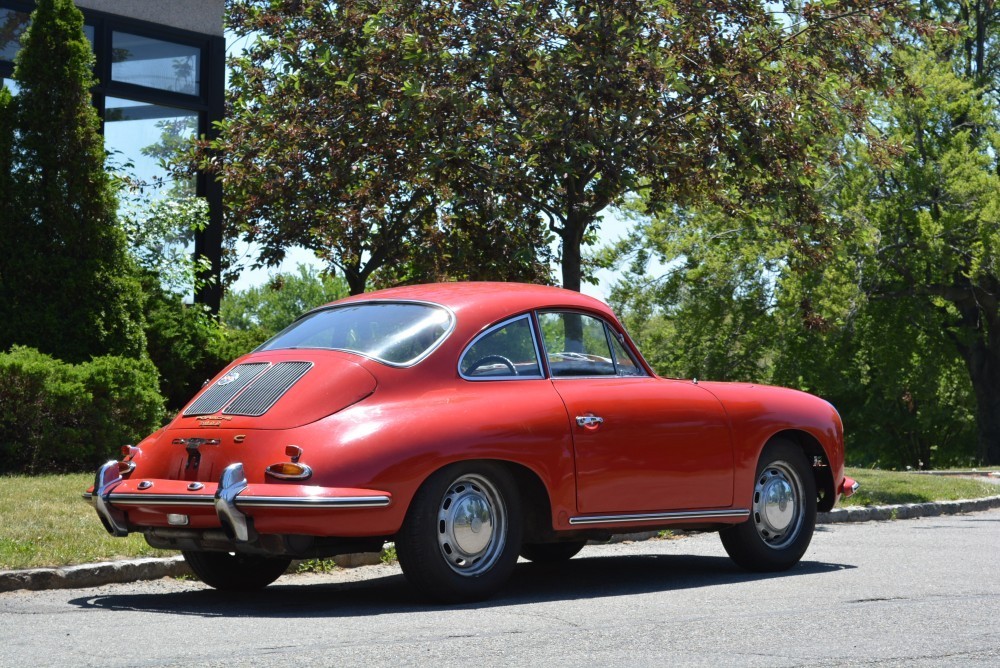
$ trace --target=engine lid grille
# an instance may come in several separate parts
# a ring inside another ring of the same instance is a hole
[[[183,416],[212,414],[220,410],[241,391],[249,385],[271,365],[266,362],[246,363],[238,365],[210,387],[184,411]]]
[[[245,391],[241,394],[224,410],[224,414],[252,416],[254,417],[262,415],[274,405],[312,366],[312,362],[283,362],[275,365],[266,371]]]

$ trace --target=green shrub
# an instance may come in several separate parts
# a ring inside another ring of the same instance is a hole
[[[100,463],[116,456],[121,445],[138,440],[158,427],[163,417],[163,401],[157,390],[158,375],[150,361],[111,356],[100,357],[79,365],[67,364],[30,348],[15,346],[10,352],[0,354],[0,472],[34,473],[93,469]]]

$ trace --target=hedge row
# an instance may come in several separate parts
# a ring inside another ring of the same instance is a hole
[[[134,443],[160,426],[164,416],[163,398],[158,391],[158,371],[151,361],[112,356],[98,357],[89,362],[75,365],[66,363],[27,347],[15,346],[7,353],[0,353],[0,472],[34,474],[51,472],[92,470],[105,461],[117,457],[122,444]]]

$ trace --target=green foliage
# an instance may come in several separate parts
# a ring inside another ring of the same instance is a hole
[[[675,208],[639,225],[637,233],[612,252],[605,262],[632,260],[633,274],[612,295],[658,368],[668,373],[786,384],[819,394],[838,406],[845,423],[850,461],[872,465],[925,467],[1000,461],[1000,283],[996,250],[1000,241],[1000,180],[996,78],[981,76],[987,66],[1000,73],[990,49],[996,44],[997,26],[994,17],[962,14],[956,3],[939,3],[930,19],[967,22],[968,33],[928,29],[911,36],[916,48],[898,48],[893,57],[910,84],[896,95],[869,103],[872,125],[883,133],[883,148],[874,147],[870,140],[844,135],[838,159],[813,168],[817,203],[828,222],[824,228],[794,216],[798,206],[784,198],[763,199],[739,221],[724,207]],[[644,273],[650,257],[664,264],[663,275],[650,280]]]
[[[184,303],[181,296],[162,288],[154,275],[149,275],[145,282],[147,297],[145,316],[148,355],[160,373],[159,388],[171,410],[179,409],[211,378],[231,360],[253,347],[241,347],[235,355],[224,332],[203,306]]]
[[[93,56],[83,31],[82,15],[69,0],[39,0],[17,56],[14,77],[20,88],[17,99],[11,180],[17,196],[17,214],[4,221],[3,237],[16,242],[19,252],[5,252],[0,260],[0,350],[16,343],[34,346],[68,361],[83,362],[96,355],[114,354],[137,358],[143,356],[142,295],[116,219],[114,188],[104,168],[105,155],[97,115],[91,103]]]
[[[313,250],[344,276],[352,293],[362,293],[376,271],[382,284],[475,275],[501,278],[549,273],[535,258],[535,250],[544,252],[546,239],[538,219],[524,216],[501,199],[492,198],[461,179],[446,180],[452,154],[462,150],[458,128],[465,123],[482,130],[451,65],[457,44],[447,32],[453,25],[445,4],[398,1],[374,3],[351,0],[346,2],[241,0],[229,3],[229,28],[252,41],[244,53],[232,60],[230,87],[234,98],[228,117],[220,126],[220,137],[199,157],[218,170],[225,186],[231,234],[260,244],[265,265],[280,262],[288,245],[297,244]],[[469,246],[448,243],[463,232],[478,237],[486,233],[504,236],[532,252],[495,255],[492,243]],[[451,257],[445,268],[433,261],[433,253],[442,249]],[[475,194],[477,207],[464,204]]]
[[[162,399],[156,391],[157,371],[149,361],[111,356],[97,357],[87,363],[75,365],[65,363],[27,347],[13,347],[10,352],[0,354],[0,472],[35,473],[69,470],[91,470],[101,463],[115,457],[122,444],[135,442],[158,427],[163,417]]]
[[[307,310],[347,296],[348,292],[344,280],[319,273],[313,268],[300,265],[296,273],[277,274],[265,285],[250,288],[242,292],[230,293],[224,297],[220,312],[220,320],[229,329],[248,333],[257,344],[261,343],[286,327]]]
[[[537,255],[546,249],[543,221],[562,240],[563,286],[578,290],[586,269],[580,247],[591,242],[601,212],[641,189],[650,207],[661,210],[679,201],[712,200],[734,211],[766,197],[784,196],[821,226],[810,197],[811,174],[829,153],[821,138],[840,130],[845,115],[863,129],[862,91],[885,81],[885,66],[878,49],[908,5],[900,0],[860,9],[849,0],[809,4],[712,0],[702,3],[589,1],[462,3],[408,0],[361,2],[240,0],[230,3],[229,24],[237,34],[253,38],[249,49],[233,61],[232,114],[202,158],[220,170],[240,233],[263,245],[265,262],[275,263],[292,242],[314,249],[343,272],[354,294],[377,272],[382,283],[452,277],[548,279]]]

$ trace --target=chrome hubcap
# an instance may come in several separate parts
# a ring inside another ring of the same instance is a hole
[[[488,570],[495,562],[506,543],[507,525],[506,509],[503,499],[494,485],[486,478],[473,474],[466,474],[454,481],[443,496],[438,513],[438,543],[443,557],[451,569],[462,575],[475,576]]]
[[[803,491],[802,483],[794,469],[787,462],[779,461],[771,464],[760,475],[755,486],[753,505],[753,518],[759,535],[765,544],[775,549],[780,549],[794,541],[801,527],[803,515],[802,509]]]

